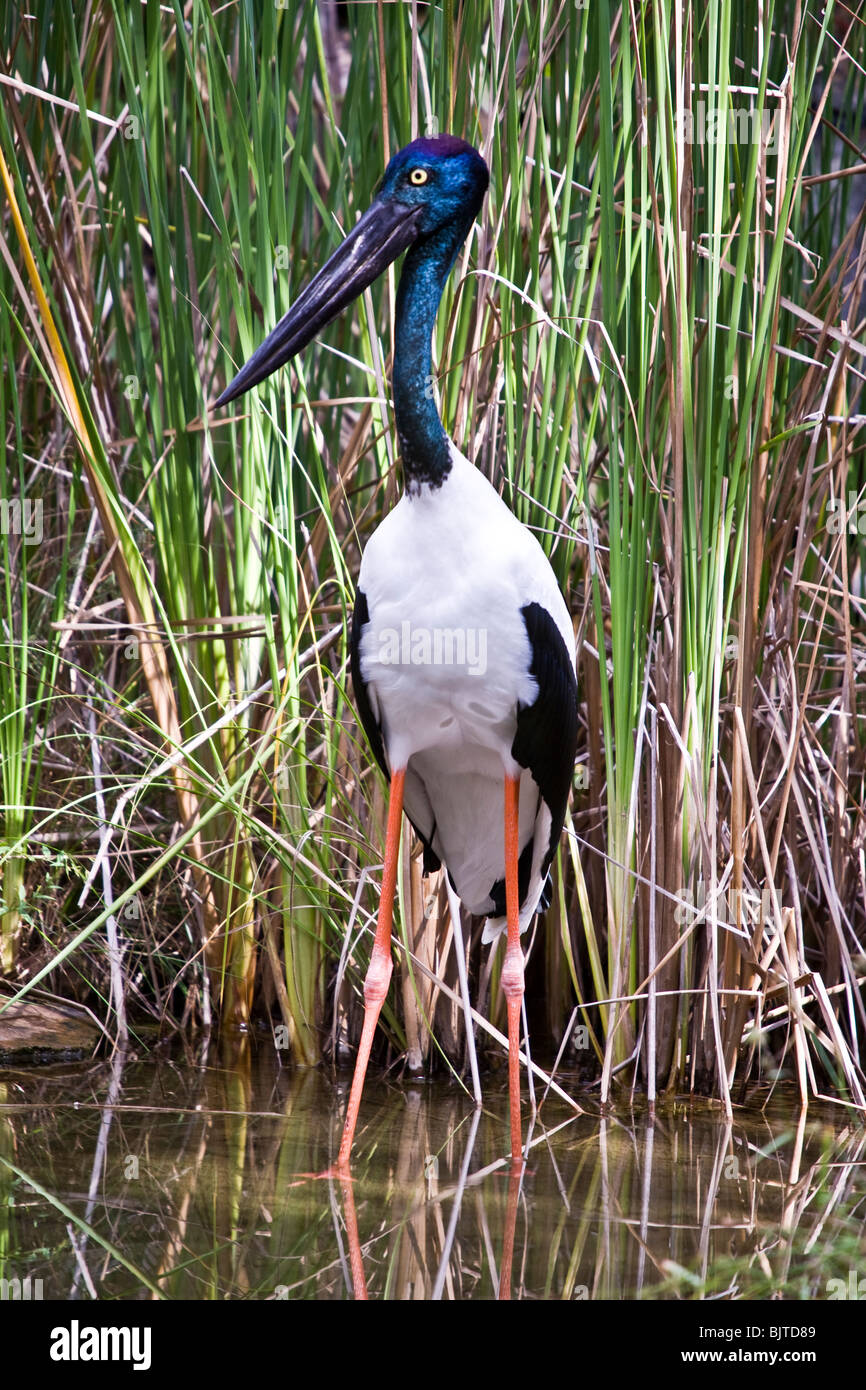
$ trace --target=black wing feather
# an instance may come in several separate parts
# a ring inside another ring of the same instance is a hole
[[[575,674],[566,645],[552,617],[540,604],[532,603],[521,609],[532,653],[530,671],[538,684],[538,694],[532,705],[518,705],[517,729],[511,748],[512,758],[530,771],[551,814],[550,841],[540,869],[545,879],[538,905],[539,913],[547,909],[551,899],[549,869],[561,834],[572,777],[577,741],[577,687]],[[518,900],[522,907],[528,893],[535,838],[530,836],[518,859]],[[489,889],[493,905],[490,916],[506,916],[505,881],[502,877]]]
[[[511,751],[515,760],[530,771],[551,814],[552,822],[549,848],[542,866],[542,873],[546,873],[555,852],[563,826],[576,753],[578,713],[576,676],[565,642],[551,615],[540,604],[532,602],[521,609],[532,653],[530,671],[538,686],[538,695],[532,705],[519,705],[516,731]]]
[[[350,634],[350,662],[353,688],[358,715],[375,758],[386,777],[390,779],[390,770],[387,760],[382,729],[374,713],[367,686],[361,669],[360,646],[362,631],[369,621],[369,612],[367,598],[363,591],[357,589]]]

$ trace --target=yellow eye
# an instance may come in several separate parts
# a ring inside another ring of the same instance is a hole
[[[412,184],[419,186],[426,184],[428,180],[428,173],[424,168],[417,167],[411,170],[409,177]]]

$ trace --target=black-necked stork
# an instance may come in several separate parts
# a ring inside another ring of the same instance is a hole
[[[337,1167],[347,1170],[371,1043],[391,974],[391,926],[403,808],[423,843],[425,872],[445,865],[454,889],[470,913],[486,917],[485,942],[508,930],[501,981],[507,999],[512,1159],[521,1161],[519,1026],[525,974],[520,935],[537,911],[563,824],[576,750],[577,706],[573,625],[550,565],[536,538],[519,522],[484,476],[460,453],[443,429],[431,387],[431,336],[444,285],[483,200],[490,176],[483,157],[463,139],[443,135],[417,139],[392,157],[371,206],[215,404],[221,407],[264,379],[302,349],[405,250],[396,304],[393,403],[405,478],[405,493],[368,541],[361,565],[351,635],[351,665],[357,709],[375,757],[391,782],[379,922],[364,988],[365,1018]]]

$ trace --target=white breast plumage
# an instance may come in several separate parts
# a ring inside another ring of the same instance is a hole
[[[491,807],[501,805],[504,772],[520,777],[520,851],[534,838],[539,842],[521,904],[521,931],[533,917],[543,886],[541,870],[550,837],[550,815],[530,770],[522,768],[511,755],[519,708],[534,705],[539,685],[531,672],[532,652],[522,609],[537,602],[550,612],[573,665],[574,649],[571,622],[546,558],[534,537],[521,525],[480,472],[452,445],[452,470],[440,486],[404,496],[370,539],[364,554],[359,580],[369,615],[360,638],[360,668],[391,768],[407,766],[404,806],[417,830],[447,867],[459,897],[475,915],[496,914],[491,890],[504,876],[504,846],[499,816],[491,817]],[[484,931],[487,941],[505,927],[505,917],[497,914]]]

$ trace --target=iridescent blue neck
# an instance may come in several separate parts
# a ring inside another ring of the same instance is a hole
[[[424,483],[438,488],[451,470],[449,441],[441,422],[436,405],[431,364],[431,338],[444,285],[467,229],[452,225],[409,249],[405,260],[397,294],[393,387],[394,409],[408,494],[418,492]]]

